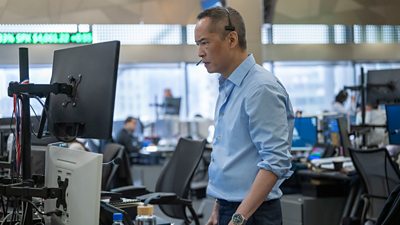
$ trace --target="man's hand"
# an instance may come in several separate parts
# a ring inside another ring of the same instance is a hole
[[[209,219],[206,224],[207,225],[216,225],[218,224],[219,212],[219,205],[217,201],[214,204],[212,212]]]

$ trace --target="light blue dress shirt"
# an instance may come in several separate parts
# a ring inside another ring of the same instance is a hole
[[[256,63],[253,56],[249,55],[226,80],[220,75],[220,85],[215,114],[215,131],[209,171],[209,183],[206,191],[212,197],[229,201],[242,201],[248,193],[259,170],[264,169],[272,172],[278,177],[278,181],[268,196],[266,200],[281,198],[282,193],[279,187],[282,182],[292,174],[291,167],[291,156],[290,151],[294,121],[294,116],[289,97],[283,86],[274,75]]]

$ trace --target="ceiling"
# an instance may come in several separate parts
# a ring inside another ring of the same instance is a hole
[[[400,0],[278,0],[275,9],[274,23],[291,24],[309,24],[307,23],[322,24],[400,24],[400,18],[399,14],[400,8]],[[269,1],[276,1],[274,0],[266,0]]]
[[[158,24],[156,23],[169,24],[186,24],[195,23],[196,15],[201,11],[200,0],[0,0],[0,23],[4,24],[7,23],[52,23],[50,24],[65,23],[112,24],[137,23]],[[266,21],[270,22],[288,24],[316,24],[320,23],[327,24],[400,24],[400,0],[264,0],[264,8],[267,13],[264,17]]]
[[[0,23],[58,23],[86,23],[90,24],[133,23],[146,23],[181,24],[194,23],[196,16],[200,10],[200,1],[196,0],[102,0],[29,0],[0,0]]]

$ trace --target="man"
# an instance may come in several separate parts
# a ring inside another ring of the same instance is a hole
[[[284,179],[290,177],[291,158],[290,149],[293,129],[294,117],[289,97],[281,83],[269,72],[262,67],[256,64],[254,57],[246,52],[245,26],[242,18],[238,12],[231,8],[216,7],[204,11],[197,16],[198,21],[195,28],[195,40],[198,46],[198,54],[209,73],[220,73],[219,81],[220,85],[218,98],[215,113],[215,130],[211,160],[209,168],[209,183],[207,189],[208,194],[217,199],[207,225],[234,225],[247,224],[262,225],[277,225],[282,223],[282,218],[279,198],[283,195],[279,188]]]
[[[117,136],[117,143],[118,143],[124,146],[127,153],[137,153],[140,149],[140,144],[138,140],[134,135],[137,125],[137,119],[136,119],[132,117],[127,117],[125,121],[124,120],[124,125],[123,129],[120,130]]]

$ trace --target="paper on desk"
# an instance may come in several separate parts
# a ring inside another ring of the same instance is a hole
[[[333,169],[333,163],[334,161],[343,162],[343,167],[346,167],[346,164],[351,163],[352,166],[352,162],[350,157],[338,156],[336,157],[330,157],[318,159],[315,159],[311,160],[311,162],[312,166],[319,167],[317,168]],[[331,168],[326,168],[327,166]]]

